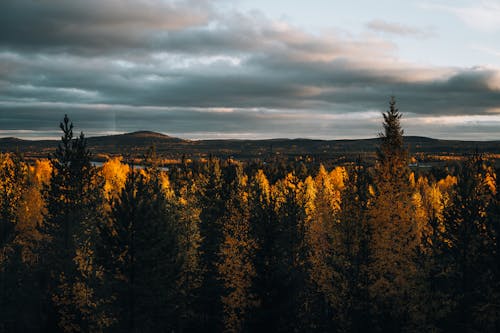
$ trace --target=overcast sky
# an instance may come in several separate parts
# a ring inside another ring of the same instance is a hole
[[[375,137],[381,129],[381,112],[386,110],[390,96],[395,95],[401,112],[406,134],[455,139],[500,139],[500,0],[378,0],[351,1],[321,0],[201,0],[179,1],[125,0],[0,0],[0,136],[32,137],[58,137],[58,122],[67,112],[77,128],[90,136],[144,130],[152,130],[185,138],[244,138],[299,137],[333,139]]]

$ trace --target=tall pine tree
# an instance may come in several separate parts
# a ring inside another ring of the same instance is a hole
[[[411,323],[411,305],[416,292],[415,287],[416,266],[414,261],[418,242],[418,230],[413,216],[412,197],[412,188],[409,180],[410,174],[408,152],[404,144],[403,133],[400,122],[401,114],[396,107],[395,99],[391,97],[389,110],[383,114],[383,121],[384,132],[380,134],[381,142],[374,171],[374,193],[369,210],[369,226],[371,230],[372,238],[370,246],[371,260],[368,272],[370,280],[369,290],[375,305],[372,309],[377,320],[376,327],[383,331],[398,331]]]
[[[50,184],[43,191],[47,209],[40,229],[46,240],[41,249],[41,262],[47,294],[46,317],[46,330],[55,331],[59,329],[68,332],[89,331],[87,330],[99,331],[109,325],[109,320],[102,309],[103,301],[99,299],[97,291],[102,283],[102,274],[95,262],[95,245],[98,226],[102,223],[102,181],[97,175],[96,168],[91,165],[91,156],[83,133],[77,138],[73,138],[73,125],[66,115],[60,127],[63,132],[60,144],[50,161],[52,167]]]

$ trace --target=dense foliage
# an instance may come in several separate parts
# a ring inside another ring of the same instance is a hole
[[[415,173],[409,167],[409,153],[404,144],[399,112],[393,99],[384,118],[381,144],[376,165],[356,164],[308,170],[303,162],[287,165],[277,161],[263,164],[213,158],[160,168],[153,149],[139,167],[115,157],[100,167],[93,166],[83,133],[75,139],[71,122],[66,116],[61,124],[63,135],[57,151],[50,159],[28,163],[15,154],[0,154],[0,332],[253,332],[371,332],[473,332],[498,332],[500,328],[500,202],[496,179],[498,172],[482,155],[474,153],[456,168]]]

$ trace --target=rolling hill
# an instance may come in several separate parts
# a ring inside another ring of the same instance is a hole
[[[287,157],[302,156],[313,156],[322,160],[343,157],[350,159],[360,156],[369,159],[373,157],[379,144],[379,138],[346,140],[282,139],[254,140],[238,140],[234,139],[220,140],[187,140],[149,131],[141,131],[130,133],[115,135],[92,137],[88,138],[88,145],[98,160],[110,155],[125,155],[140,156],[145,153],[148,148],[154,145],[159,155],[164,157],[177,159],[183,156],[192,158],[205,157],[211,155],[223,158],[232,157],[240,159],[265,158],[278,155]],[[476,151],[494,154],[500,154],[500,141],[470,141],[442,140],[423,137],[409,136],[404,139],[412,154],[443,155],[463,155]],[[23,140],[10,137],[0,139],[0,152],[21,152],[28,158],[40,158],[47,157],[58,145],[58,140]]]

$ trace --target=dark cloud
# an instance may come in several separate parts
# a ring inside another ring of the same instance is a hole
[[[177,30],[208,23],[211,7],[204,1],[189,1],[184,3],[169,1],[129,0],[93,0],[77,1],[55,0],[2,0],[0,4],[0,36],[3,46],[32,50],[40,50],[66,52],[83,52],[100,53],[112,50],[124,50],[132,48],[151,48],[157,33]]]
[[[492,110],[500,109],[500,69],[487,67],[467,68],[442,68],[418,66],[401,61],[394,57],[395,45],[378,38],[356,38],[335,34],[327,36],[309,34],[281,21],[272,21],[263,16],[221,11],[215,3],[204,1],[178,2],[167,1],[93,0],[84,2],[7,0],[0,4],[0,130],[32,129],[51,130],[65,112],[72,113],[81,126],[103,132],[147,129],[173,133],[254,133],[263,136],[271,132],[278,136],[374,136],[379,126],[379,112],[384,109],[389,95],[396,95],[402,111],[409,113],[409,128],[420,129],[418,117],[462,115],[491,115]],[[387,24],[381,28],[393,33],[413,34],[412,28]]]

